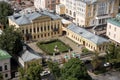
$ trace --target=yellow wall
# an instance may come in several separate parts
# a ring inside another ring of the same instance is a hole
[[[82,45],[88,49],[92,51],[104,52],[106,49],[107,43],[105,43],[98,45],[83,37],[67,29],[66,28],[67,35],[66,36],[77,43],[81,45]]]
[[[62,34],[62,28],[61,19],[53,20],[49,17],[48,16],[44,16],[39,18],[38,18],[33,21],[32,22],[31,24],[21,25],[17,25],[16,23],[9,19],[9,25],[15,25],[15,27],[20,29],[24,36],[23,36],[25,40],[28,40],[28,37],[27,39],[25,34],[28,32],[31,36],[33,41],[34,40],[37,40],[44,39],[48,38],[57,37]],[[55,27],[59,29],[55,31],[54,32]]]

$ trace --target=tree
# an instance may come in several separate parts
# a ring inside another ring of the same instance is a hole
[[[61,72],[62,75],[61,78],[62,76],[61,80],[67,80],[65,79],[70,80],[72,79],[69,79],[69,77],[73,78],[73,80],[77,80],[75,79],[80,80],[91,80],[91,78],[88,74],[86,68],[82,62],[80,62],[82,61],[77,58],[72,58],[74,59],[71,59],[66,63],[63,65]]]
[[[120,62],[120,58],[119,60],[120,54],[120,47],[115,45],[116,44],[113,43],[109,44],[109,45],[106,51],[106,54],[107,52],[106,58],[108,62],[113,63]]]
[[[106,56],[106,61],[113,65],[114,68],[119,68],[120,64],[120,46],[118,46],[113,43],[109,44],[109,45],[106,51],[107,55]]]
[[[99,54],[96,50],[94,54],[96,55],[91,59],[93,59],[92,62],[91,62],[94,69],[97,69],[101,67],[100,64],[101,66],[102,60],[101,62],[99,55],[98,57]]]
[[[7,27],[7,28],[3,30],[3,32],[0,36],[0,48],[7,51],[7,52],[11,54],[15,54],[22,50],[22,44],[21,39],[22,41],[22,36],[19,30],[15,30],[13,26],[9,26],[11,27]]]
[[[13,14],[13,8],[12,10],[11,5],[6,2],[2,1],[0,1],[0,23],[4,25],[6,27],[8,23],[8,17],[7,19],[8,16]]]
[[[41,80],[41,78],[40,74],[42,70],[42,69],[41,65],[37,64],[32,62],[27,69],[21,68],[19,68],[20,76],[20,80]]]
[[[57,79],[61,76],[60,71],[60,67],[59,69],[58,63],[54,63],[49,61],[47,62],[48,64],[48,66],[51,72],[52,72],[56,79]]]

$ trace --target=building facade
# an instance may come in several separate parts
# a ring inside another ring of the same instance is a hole
[[[39,12],[27,13],[22,15],[20,14],[16,14],[15,16],[15,14],[11,16],[9,16],[9,25],[14,25],[15,27],[20,29],[24,36],[24,38],[26,41],[31,39],[34,40],[38,40],[50,38],[57,37],[61,35],[62,33],[62,28],[61,19],[58,15],[54,15],[45,11],[46,12]]]
[[[73,18],[73,22],[74,22],[78,25],[82,27],[96,26],[105,24],[107,23],[107,19],[114,17],[116,17],[114,16],[118,13],[119,5],[119,0],[61,0],[60,2],[65,5],[65,14]]]
[[[42,9],[43,10],[55,10],[56,5],[60,3],[60,1],[58,0],[34,0],[34,5],[38,10]]]
[[[56,5],[56,13],[60,15],[65,15],[65,6],[62,4],[58,4],[60,5]]]
[[[3,79],[6,80],[10,79],[11,77],[11,68],[10,59],[11,57],[7,52],[0,49],[0,72],[3,76]]]
[[[106,50],[108,42],[109,42],[107,39],[103,38],[92,33],[84,29],[79,27],[74,24],[70,24],[66,29],[66,34],[67,32],[66,36],[77,43],[81,45],[82,45],[88,49],[92,51],[104,52]]]
[[[106,35],[112,40],[120,44],[120,14],[119,14],[115,17],[117,18],[112,18],[108,20],[107,25],[107,30]]]

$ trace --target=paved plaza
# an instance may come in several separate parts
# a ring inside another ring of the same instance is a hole
[[[73,51],[65,53],[61,53],[60,55],[56,55],[55,57],[56,59],[60,59],[61,55],[63,58],[66,54],[69,55],[71,53],[76,52],[74,53],[80,54],[81,52],[81,46],[77,46],[79,45],[77,44],[71,40],[66,37],[67,36],[63,36],[58,38],[59,39],[66,44],[70,46],[73,50]],[[31,42],[33,43],[28,43],[29,46],[34,50],[39,53],[45,55],[43,56],[47,56],[53,58],[53,56],[46,55],[40,48],[36,46],[36,43],[38,42]]]
[[[88,72],[93,79],[96,80],[120,80],[120,72],[116,71],[109,71],[111,72],[102,73],[104,74],[95,75],[92,73]]]

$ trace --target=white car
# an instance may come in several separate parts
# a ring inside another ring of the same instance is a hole
[[[43,72],[39,74],[42,76],[49,75],[50,73],[50,71],[43,71]]]

